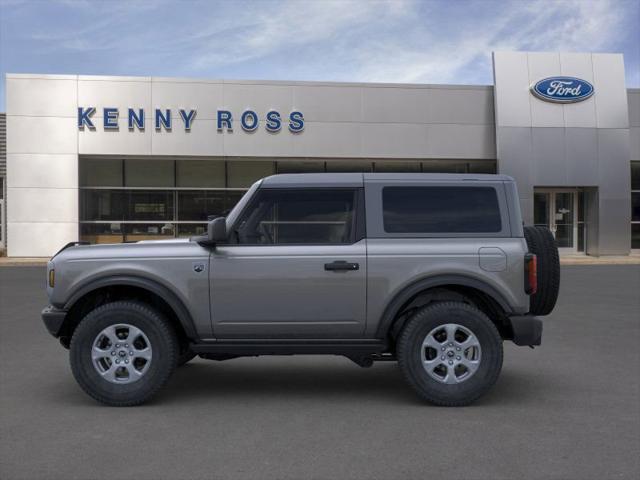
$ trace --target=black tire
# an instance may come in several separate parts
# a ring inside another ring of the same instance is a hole
[[[486,315],[473,306],[460,302],[441,302],[422,308],[409,319],[401,332],[396,345],[399,366],[407,381],[423,400],[439,406],[465,406],[476,400],[488,391],[496,381],[502,368],[503,356],[502,339],[496,327]],[[459,383],[447,384],[431,377],[423,366],[423,342],[430,332],[440,326],[452,323],[457,324],[471,331],[476,336],[481,348],[480,364],[474,374]]]
[[[178,353],[178,344],[174,330],[163,315],[145,304],[133,301],[118,301],[100,306],[88,314],[80,323],[73,334],[70,347],[70,364],[75,379],[86,393],[98,401],[111,406],[132,406],[144,403],[156,394],[167,382],[176,365]],[[94,365],[91,354],[94,342],[99,334],[107,327],[124,323],[140,329],[147,337],[151,347],[152,357],[145,374],[137,380],[130,383],[118,384],[104,380]]]
[[[523,228],[525,237],[530,253],[537,255],[537,267],[538,281],[537,292],[530,296],[530,313],[541,316],[550,314],[555,306],[559,294],[560,280],[560,265],[558,249],[552,233],[548,228],[537,226],[527,226]]]
[[[177,367],[183,366],[197,356],[197,355],[188,349],[188,346],[183,346],[177,358]]]

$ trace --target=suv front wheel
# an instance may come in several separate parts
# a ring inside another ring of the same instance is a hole
[[[70,363],[75,378],[84,391],[96,400],[111,406],[133,406],[149,400],[167,381],[176,366],[179,348],[175,333],[165,317],[147,305],[133,301],[117,301],[100,306],[88,314],[80,323],[74,332],[70,347]]]
[[[421,309],[412,316],[402,330],[396,345],[399,365],[408,382],[424,400],[437,405],[448,406],[463,406],[471,403],[489,390],[497,379],[502,367],[503,353],[502,339],[496,327],[485,314],[473,306],[460,302],[444,302],[430,305]]]

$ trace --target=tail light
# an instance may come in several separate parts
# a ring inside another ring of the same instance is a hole
[[[525,256],[524,273],[525,271],[525,292],[530,295],[536,294],[537,290],[537,257],[535,254],[527,253]]]

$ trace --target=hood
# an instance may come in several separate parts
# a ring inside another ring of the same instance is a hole
[[[196,250],[202,249],[201,246],[187,238],[177,238],[175,239],[151,240],[144,240],[136,242],[107,244],[87,244],[79,242],[73,242],[67,245],[52,257],[51,261],[59,262],[69,260],[85,260],[110,259],[134,257],[188,256]]]

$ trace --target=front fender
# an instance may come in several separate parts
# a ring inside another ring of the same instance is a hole
[[[81,285],[72,292],[64,303],[62,309],[68,311],[82,298],[86,295],[96,290],[110,286],[128,286],[142,288],[160,297],[169,305],[176,315],[182,326],[185,332],[190,339],[197,339],[198,335],[194,320],[191,314],[177,294],[165,286],[156,281],[144,277],[129,274],[125,275],[110,275],[94,279]]]

